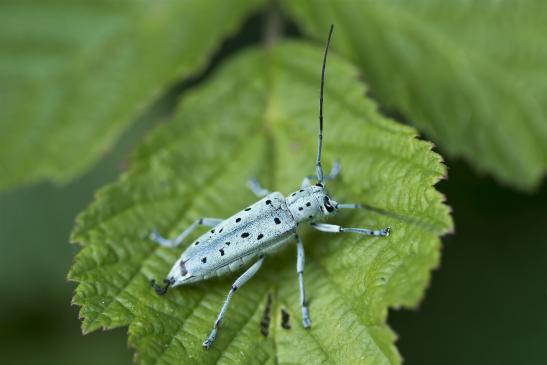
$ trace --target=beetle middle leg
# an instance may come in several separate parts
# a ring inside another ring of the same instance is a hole
[[[304,267],[305,261],[305,257],[304,248],[302,242],[298,236],[296,236],[297,244],[297,272],[299,281],[300,293],[300,298],[303,324],[304,328],[310,328],[311,324],[311,318],[310,320],[308,305],[306,300],[304,283],[303,278]]]
[[[206,350],[211,346],[215,339],[222,320],[228,307],[232,297],[236,290],[246,283],[251,277],[253,277],[260,268],[264,260],[264,256],[260,256],[258,260],[238,278],[235,281],[232,285],[231,288],[215,322],[214,326],[210,334],[207,339],[203,342],[203,346]]]
[[[174,239],[170,240],[163,237],[154,229],[150,234],[150,239],[162,246],[172,248],[176,247],[189,235],[200,225],[209,226],[214,227],[221,223],[224,219],[214,218],[200,218],[194,222],[186,229]]]

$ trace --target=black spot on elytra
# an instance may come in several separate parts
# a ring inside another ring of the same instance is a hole
[[[241,220],[241,218],[237,218],[236,221],[236,223],[239,223]]]
[[[224,254],[224,249],[220,249],[219,251],[222,257],[223,255],[224,257],[225,252]]]
[[[241,234],[242,239],[243,238],[247,238],[250,234],[246,232],[245,232]]]
[[[268,201],[267,199],[265,203],[268,205],[272,204],[271,203],[271,200],[268,199]]]
[[[249,207],[243,210],[247,211],[250,211],[252,209]]]
[[[302,189],[300,190],[298,191],[300,192],[304,192],[304,190]]]
[[[303,207],[299,207],[298,210],[301,211],[303,210]]]
[[[215,233],[215,229],[213,229],[209,232],[214,233]]]
[[[223,228],[222,227],[219,231],[219,233],[222,233],[223,232]]]
[[[205,264],[207,261],[207,257],[203,257],[201,260],[201,262]]]
[[[193,244],[197,246],[199,243],[199,241],[197,241]]]
[[[314,217],[311,215],[307,218],[312,219]]]
[[[311,205],[310,201],[309,203],[308,201],[306,204],[307,207],[310,207]]]
[[[276,217],[275,219],[274,217],[274,221],[276,224],[280,224],[281,222],[281,220],[280,219]]]
[[[292,192],[291,197],[296,195],[296,193],[293,193]]]
[[[229,246],[231,243],[229,242],[225,242],[225,245]]]
[[[259,240],[263,238],[265,236],[263,234],[259,234],[257,237],[257,240]]]

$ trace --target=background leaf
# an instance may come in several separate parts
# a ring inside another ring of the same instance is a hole
[[[238,0],[229,2],[205,1],[77,1],[49,0],[38,3],[34,1],[6,0],[0,4],[0,166],[0,189],[43,179],[64,181],[81,172],[96,160],[116,139],[138,112],[169,84],[203,66],[209,55],[228,32],[232,32],[245,16],[255,9],[260,0]]]
[[[333,47],[364,69],[364,77],[385,107],[408,118],[451,155],[463,157],[480,170],[492,174],[500,181],[523,190],[530,190],[538,185],[547,168],[547,111],[545,74],[547,70],[547,56],[544,45],[544,35],[547,30],[547,3],[539,0],[515,1],[449,1],[431,0],[403,1],[352,1],[340,0],[328,2],[308,0],[299,2],[284,1],[283,5],[304,31],[318,39],[323,39],[330,23],[336,24],[337,43]]]
[[[315,151],[321,50],[295,42],[272,48],[245,52],[225,65],[210,81],[185,97],[173,121],[157,129],[136,152],[129,169],[117,182],[101,190],[93,204],[79,217],[72,239],[84,245],[68,276],[79,283],[73,302],[80,304],[84,331],[129,325],[130,343],[137,348],[140,363],[203,363],[226,362],[249,363],[315,363],[319,361],[380,364],[401,362],[393,343],[394,335],[385,323],[388,306],[416,306],[428,282],[430,270],[439,263],[439,235],[451,230],[452,223],[442,197],[432,186],[446,173],[440,157],[431,151],[429,143],[417,140],[413,129],[390,121],[379,114],[375,105],[364,97],[364,87],[358,82],[356,69],[334,56],[329,59],[326,93],[325,165],[329,166],[335,158],[342,162],[343,175],[340,181],[329,186],[338,201],[357,201],[388,210],[400,218],[392,218],[369,212],[342,213],[336,220],[346,226],[393,227],[393,234],[388,239],[303,232],[307,255],[305,279],[310,297],[313,329],[305,332],[300,324],[294,247],[266,260],[262,271],[235,296],[216,343],[211,350],[205,351],[200,347],[234,278],[215,280],[174,290],[164,297],[157,297],[148,285],[149,278],[163,278],[184,247],[174,250],[159,247],[147,239],[150,229],[154,227],[171,237],[200,216],[226,217],[256,200],[245,187],[245,180],[252,175],[258,176],[266,187],[287,193],[298,187],[302,176],[312,172]],[[270,337],[259,336],[259,324],[268,293],[273,294],[274,306]],[[279,327],[279,311],[282,306],[291,313],[293,328],[288,331]]]

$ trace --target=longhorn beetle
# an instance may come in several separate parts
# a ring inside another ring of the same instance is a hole
[[[152,280],[151,284],[159,295],[164,295],[168,288],[199,281],[233,272],[252,262],[254,262],[245,272],[234,281],[222,306],[210,334],[202,344],[207,350],[212,344],[234,293],[253,276],[261,267],[265,257],[288,245],[291,241],[296,241],[297,257],[296,265],[300,291],[300,301],[304,328],[310,328],[311,322],[305,292],[303,276],[304,268],[304,247],[297,233],[298,226],[306,222],[319,231],[331,233],[349,232],[372,236],[389,236],[390,228],[375,230],[363,228],[348,228],[330,224],[318,223],[318,220],[332,216],[340,209],[348,209],[363,208],[361,204],[340,204],[330,197],[325,188],[325,182],[334,179],[340,170],[339,164],[335,163],[329,175],[324,176],[321,161],[323,133],[323,95],[326,60],[333,29],[331,24],[324,52],[320,88],[318,146],[316,164],[317,183],[312,185],[309,177],[304,178],[300,189],[285,197],[279,192],[271,192],[261,187],[255,179],[249,180],[248,185],[252,192],[262,199],[227,219],[207,218],[198,219],[173,240],[163,238],[154,229],[150,235],[152,240],[162,246],[173,247],[180,245],[185,238],[200,225],[213,227],[210,231],[202,235],[187,248],[173,266],[164,282],[165,286],[161,287]]]

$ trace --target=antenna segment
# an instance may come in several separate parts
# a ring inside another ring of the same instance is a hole
[[[322,69],[321,82],[320,86],[319,121],[318,151],[317,155],[316,166],[317,179],[319,184],[323,184],[323,170],[321,164],[322,143],[323,137],[323,101],[324,87],[325,71],[327,55],[334,26],[335,25],[331,24],[326,45],[325,48]]]

